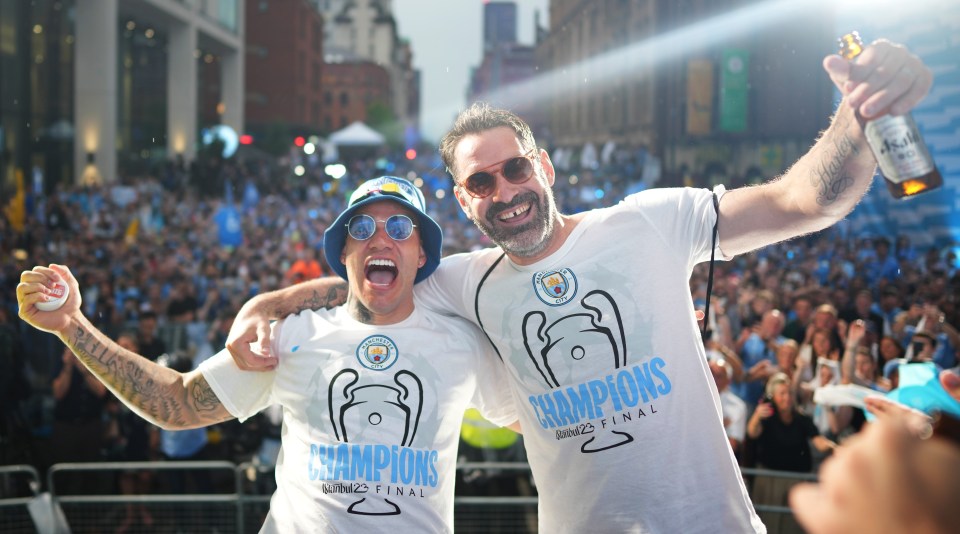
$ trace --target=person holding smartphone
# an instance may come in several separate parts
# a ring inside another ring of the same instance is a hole
[[[757,442],[756,458],[759,467],[778,471],[811,472],[813,463],[810,447],[811,443],[820,452],[825,453],[835,448],[836,444],[820,434],[812,419],[796,410],[794,399],[790,386],[790,378],[784,373],[776,373],[767,382],[764,395],[747,423],[747,435]],[[797,480],[773,477],[759,477],[755,480],[751,497],[755,504],[787,506],[788,493]],[[767,514],[759,512],[761,519],[771,532],[800,532],[795,520],[789,514]]]

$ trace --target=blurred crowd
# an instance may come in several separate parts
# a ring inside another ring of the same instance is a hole
[[[916,250],[905,236],[892,241],[886,237],[842,238],[838,229],[774,245],[727,262],[717,262],[705,343],[725,408],[730,405],[728,432],[735,450],[744,463],[791,471],[811,471],[830,446],[824,443],[820,450],[807,451],[801,442],[795,456],[779,457],[786,448],[770,440],[765,431],[778,425],[766,422],[774,415],[783,421],[790,413],[813,423],[804,438],[811,438],[814,432],[836,443],[857,432],[865,420],[861,410],[821,407],[812,401],[817,388],[844,383],[860,385],[882,393],[898,387],[899,365],[910,362],[931,362],[939,369],[956,368],[958,361],[960,310],[956,304],[960,289],[956,256],[952,248]],[[698,311],[705,309],[706,265],[702,264],[691,279],[691,293]],[[750,432],[751,418],[763,432]]]
[[[860,432],[868,415],[858,407],[816,402],[818,390],[839,385],[856,385],[882,394],[898,388],[901,366],[925,362],[938,370],[958,368],[960,278],[953,248],[916,250],[907,237],[845,236],[842,227],[774,245],[726,262],[717,262],[710,310],[706,311],[707,265],[699,265],[691,281],[691,293],[702,324],[709,365],[719,391],[725,428],[732,448],[742,466],[800,473],[815,473],[836,447]],[[756,478],[751,485],[753,503],[787,507],[789,490],[799,479],[781,476]],[[771,532],[802,532],[791,515],[759,513]]]
[[[403,175],[422,186],[431,213],[443,226],[446,255],[491,245],[463,215],[452,195],[450,180],[434,157],[357,159],[337,181],[315,165],[297,177],[288,165],[262,161],[232,162],[216,159],[188,168],[175,161],[150,174],[124,176],[118,183],[30,190],[25,228],[20,232],[0,217],[0,398],[3,408],[0,464],[28,463],[41,468],[63,461],[180,459],[197,458],[271,462],[279,439],[276,414],[265,414],[251,425],[225,424],[187,434],[156,431],[132,414],[80,366],[56,338],[27,327],[17,319],[15,289],[21,270],[50,263],[68,264],[81,284],[84,311],[97,327],[146,357],[187,370],[222,349],[238,307],[253,295],[330,273],[322,254],[322,236],[355,183],[382,174]],[[743,465],[812,473],[832,447],[858,431],[865,419],[860,409],[820,407],[812,401],[816,389],[828,384],[855,383],[884,392],[897,386],[898,366],[908,361],[930,361],[944,369],[957,367],[960,281],[957,258],[952,247],[917,248],[904,236],[852,236],[843,225],[716,264],[710,312],[702,318],[708,330],[704,340],[719,390],[731,445]],[[634,159],[618,159],[592,170],[559,170],[555,187],[559,207],[567,214],[612,204],[647,186]],[[691,296],[699,314],[705,308],[708,265],[702,263],[691,278]],[[122,480],[128,494],[148,482],[130,476]]]

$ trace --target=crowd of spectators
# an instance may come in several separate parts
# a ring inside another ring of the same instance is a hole
[[[433,156],[408,161],[403,158],[355,161],[342,179],[333,180],[316,167],[299,177],[275,162],[216,162],[191,171],[172,162],[153,175],[126,176],[114,184],[60,187],[51,192],[31,191],[25,228],[20,232],[0,217],[0,392],[5,410],[0,464],[31,463],[42,469],[54,462],[81,459],[146,459],[198,457],[246,461],[279,434],[268,418],[255,425],[259,432],[222,425],[190,439],[156,435],[91,379],[54,337],[26,327],[16,319],[15,287],[21,271],[38,264],[58,263],[70,266],[81,285],[84,312],[99,328],[151,359],[194,366],[223,347],[233,317],[241,304],[254,295],[329,273],[321,252],[323,231],[339,211],[351,185],[380,174],[401,175],[422,184],[431,213],[443,226],[446,255],[491,245],[465,217],[452,197],[451,183]],[[826,384],[854,382],[883,391],[897,385],[897,366],[908,360],[928,360],[945,369],[957,366],[960,278],[953,248],[915,248],[907,237],[853,236],[842,226],[716,263],[706,345],[721,396],[730,442],[742,464],[811,472],[831,447],[859,429],[864,417],[858,410],[825,408],[812,403],[813,391]],[[627,178],[638,174],[634,161],[593,170],[559,171],[555,188],[559,207],[569,213],[612,204],[649,184]],[[697,267],[689,285],[696,308],[704,309],[707,265]],[[131,478],[123,483],[130,492],[147,481]],[[58,445],[65,431],[72,437],[68,452]],[[862,331],[850,331],[861,320]]]
[[[882,393],[897,388],[900,365],[928,361],[940,369],[957,369],[960,282],[956,254],[950,247],[917,250],[904,235],[892,241],[884,236],[862,237],[844,235],[842,227],[774,245],[717,265],[705,339],[710,366],[720,391],[724,423],[734,451],[742,466],[813,474],[835,447],[859,432],[867,417],[859,407],[818,405],[814,400],[817,389],[838,384],[856,384]],[[799,480],[787,477],[759,477],[751,487],[754,503],[786,507],[788,491]],[[703,316],[707,267],[700,264],[691,280],[691,293],[699,313]],[[762,519],[774,532],[801,532],[790,515],[760,513]]]

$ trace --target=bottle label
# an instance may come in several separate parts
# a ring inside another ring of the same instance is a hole
[[[900,183],[910,179],[922,176],[934,170],[934,163],[911,115],[895,116],[887,115],[871,121],[865,125],[864,132],[877,160],[881,172],[885,178],[894,183]]]

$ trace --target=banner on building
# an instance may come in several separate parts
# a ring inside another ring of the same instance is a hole
[[[713,63],[705,59],[693,59],[687,63],[687,94],[686,117],[686,131],[688,135],[704,135],[710,133],[713,119],[714,73]]]
[[[747,51],[738,49],[725,49],[722,55],[719,108],[719,130],[726,132],[744,132],[747,128],[748,94],[749,86],[749,56]]]

